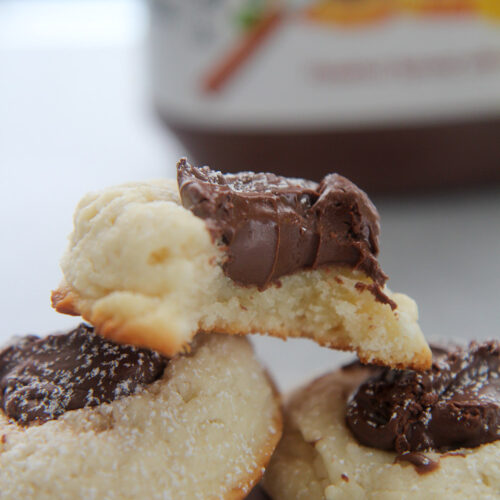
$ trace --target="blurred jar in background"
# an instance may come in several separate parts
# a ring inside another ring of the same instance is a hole
[[[253,0],[150,0],[150,47],[153,95],[156,109],[167,127],[183,142],[191,161],[225,171],[257,170],[318,179],[331,170],[341,172],[372,193],[461,186],[500,181],[500,0],[313,0],[291,1]]]

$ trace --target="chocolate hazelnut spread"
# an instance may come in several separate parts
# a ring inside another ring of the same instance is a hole
[[[426,474],[435,470],[439,467],[439,460],[434,460],[428,457],[420,452],[405,452],[405,453],[398,455],[395,460],[395,463],[404,462],[411,463],[419,474]]]
[[[361,444],[386,450],[393,450],[400,454],[400,459],[417,462],[423,458],[419,455],[408,454],[425,450],[447,451],[465,447],[474,447],[500,439],[500,344],[497,340],[479,344],[474,341],[466,348],[433,349],[433,362],[431,370],[427,372],[401,371],[386,369],[377,369],[376,373],[359,387],[348,403],[346,421],[349,428]]]
[[[67,411],[100,405],[133,394],[139,389],[157,380],[163,372],[168,360],[155,352],[126,345],[119,345],[106,340],[94,333],[92,327],[83,324],[67,334],[53,335],[42,338],[35,336],[25,336],[0,351],[0,407],[8,417],[23,425],[34,423],[40,423],[57,418]]]
[[[379,249],[379,215],[366,194],[345,178],[336,174],[327,175],[319,184],[312,181],[283,177],[268,173],[242,172],[238,174],[223,174],[206,167],[199,168],[189,165],[184,158],[178,164],[178,183],[183,206],[205,221],[214,239],[226,247],[227,259],[223,264],[224,270],[229,277],[241,285],[257,285],[261,290],[282,276],[304,269],[313,269],[326,264],[337,264],[360,270],[372,279],[377,300],[393,305],[380,289],[387,279],[376,259]]]

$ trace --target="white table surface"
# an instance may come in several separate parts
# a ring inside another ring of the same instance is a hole
[[[125,181],[173,176],[176,159],[184,153],[183,148],[158,125],[150,109],[142,41],[143,25],[138,30],[136,18],[134,35],[104,30],[94,43],[83,43],[76,28],[71,41],[62,48],[47,30],[42,30],[31,40],[13,30],[2,37],[2,20],[0,26],[0,219],[1,234],[0,285],[1,312],[0,342],[14,334],[54,332],[74,326],[79,320],[53,312],[49,302],[50,290],[56,287],[61,277],[58,263],[72,225],[71,218],[75,204],[85,192]],[[406,199],[375,200],[382,217],[382,265],[390,277],[390,288],[410,294],[420,306],[422,330],[430,337],[473,339],[500,336],[500,188],[491,188],[487,191]],[[351,356],[318,347],[309,341],[293,340],[286,342],[271,338],[255,337],[254,343],[260,357],[277,379],[279,386],[286,390],[313,376],[330,369]],[[130,13],[120,11],[126,23]]]

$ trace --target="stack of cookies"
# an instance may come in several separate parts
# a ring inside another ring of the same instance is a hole
[[[265,174],[227,174],[191,166],[183,158],[177,166],[177,182],[169,180],[128,184],[86,195],[77,207],[69,247],[62,261],[64,280],[51,299],[58,312],[80,316],[86,321],[71,332],[42,338],[31,336],[15,339],[0,352],[0,499],[244,499],[265,472],[263,486],[274,500],[312,499],[469,497],[500,498],[500,351],[499,342],[429,348],[418,325],[417,305],[406,295],[391,292],[377,258],[379,247],[379,216],[366,194],[345,178],[331,173],[320,183]],[[283,420],[280,399],[268,375],[255,358],[245,334],[262,333],[282,338],[305,337],[326,347],[357,352],[359,360],[316,381],[286,399]]]

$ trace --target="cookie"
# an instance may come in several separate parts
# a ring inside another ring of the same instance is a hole
[[[356,363],[320,378],[295,393],[286,405],[284,435],[264,476],[264,486],[273,500],[298,499],[383,499],[500,498],[500,404],[499,345],[497,341],[480,345],[472,344],[469,349],[437,350],[431,371],[421,373],[364,367]]]
[[[378,264],[379,219],[375,208],[364,193],[342,176],[330,175],[321,183],[262,174],[247,173],[222,175],[207,168],[196,169],[182,159],[178,167],[178,185],[170,180],[127,184],[87,195],[77,207],[69,247],[62,261],[64,282],[53,294],[53,305],[60,312],[81,315],[97,327],[99,333],[116,341],[152,348],[170,356],[189,348],[189,343],[198,330],[234,334],[263,333],[283,338],[308,337],[327,347],[356,351],[362,361],[400,367],[427,368],[430,362],[430,352],[417,322],[417,306],[408,296],[390,292],[385,285],[387,278]]]
[[[83,325],[68,334],[40,339],[33,337],[24,338],[0,352],[0,382],[2,390],[0,417],[0,480],[2,500],[35,499],[207,499],[243,499],[260,478],[281,433],[281,415],[277,396],[266,374],[254,357],[247,339],[213,334],[200,334],[193,340],[191,354],[168,359],[150,351],[114,344],[94,334],[89,327]]]

